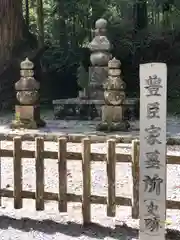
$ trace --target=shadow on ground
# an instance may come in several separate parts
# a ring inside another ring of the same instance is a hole
[[[34,219],[26,218],[17,219],[13,218],[4,215],[0,215],[0,229],[2,229],[6,230],[10,227],[25,232],[36,231],[45,233],[50,235],[56,233],[60,233],[68,236],[75,237],[79,237],[82,235],[92,238],[104,239],[106,237],[110,237],[116,239],[120,239],[120,236],[126,237],[127,236],[129,240],[136,238],[138,238],[138,230],[133,228],[128,227],[126,224],[120,225],[122,226],[117,225],[113,228],[105,227],[98,224],[93,224],[95,223],[90,224],[87,226],[83,226],[80,224],[71,222],[63,223],[58,223],[52,220],[45,220],[39,221]],[[167,238],[168,240],[173,239],[173,240],[180,239],[180,232],[175,230],[172,230],[168,229],[167,232]]]

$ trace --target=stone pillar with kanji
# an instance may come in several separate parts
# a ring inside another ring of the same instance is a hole
[[[102,122],[97,126],[97,130],[108,131],[124,131],[128,129],[130,127],[128,121],[124,119],[125,106],[124,104],[126,96],[125,91],[126,85],[124,81],[122,80],[121,76],[121,72],[120,65],[121,67],[121,62],[115,58],[114,58],[108,62],[108,77],[105,83],[104,84],[104,96],[105,104],[102,108]]]
[[[17,101],[20,103],[15,106],[15,120],[12,122],[11,127],[14,128],[36,129],[40,127],[44,127],[46,125],[44,121],[40,119],[40,113],[39,94],[39,90],[40,86],[39,82],[36,81],[34,77],[34,65],[27,57],[21,64],[21,69],[20,73],[21,77],[19,81],[15,84],[16,95]]]
[[[94,35],[95,35],[93,39],[89,45],[89,48],[91,52],[90,60],[92,65],[89,69],[89,86],[88,91],[89,99],[94,100],[103,100],[104,97],[103,84],[106,79],[108,75],[108,62],[111,58],[111,52],[110,54],[111,46],[109,39],[108,41],[107,34],[107,20],[101,18],[96,21],[95,26]]]

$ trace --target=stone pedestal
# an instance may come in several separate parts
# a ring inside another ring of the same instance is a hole
[[[122,120],[123,118],[124,112],[124,108],[121,106],[115,106],[105,105],[103,106],[102,107],[102,121],[105,122],[118,122]]]
[[[32,129],[36,129],[40,127],[43,127],[47,124],[42,120],[40,118],[40,109],[39,105],[30,106],[20,105],[16,105],[15,108],[15,120],[12,122],[11,127],[14,128],[21,128]]]
[[[105,105],[103,106],[102,107],[102,122],[97,126],[97,130],[102,131],[124,131],[130,127],[129,122],[123,119],[124,113],[124,107],[122,106],[117,106]]]

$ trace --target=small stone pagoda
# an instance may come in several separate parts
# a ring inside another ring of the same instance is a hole
[[[40,115],[39,96],[39,92],[40,84],[35,80],[34,75],[34,70],[33,72],[34,65],[27,57],[21,64],[21,69],[20,73],[21,77],[19,81],[15,84],[16,93],[16,97],[19,103],[20,104],[15,106],[15,120],[12,122],[11,127],[14,128],[19,128],[36,129],[40,127],[46,126],[44,121],[40,119]]]
[[[103,100],[104,96],[103,89],[103,84],[107,78],[108,74],[108,63],[111,58],[110,49],[111,51],[111,45],[107,37],[107,22],[105,19],[101,18],[97,20],[95,24],[95,28],[94,32],[95,36],[89,45],[89,48],[91,52],[90,60],[92,65],[89,69],[89,84],[88,95],[89,99],[96,100]]]
[[[108,62],[108,77],[105,83],[104,84],[104,96],[105,104],[102,108],[102,122],[97,126],[97,130],[107,131],[124,131],[128,129],[129,127],[129,123],[124,119],[125,105],[125,97],[126,99],[125,91],[126,85],[124,81],[122,80],[121,75],[121,71],[120,67],[121,65],[120,61],[115,58],[114,58]]]

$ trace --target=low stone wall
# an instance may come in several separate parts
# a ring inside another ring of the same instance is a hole
[[[81,120],[90,120],[97,119],[101,120],[101,107],[105,104],[103,100],[93,100],[77,98],[72,98],[70,99],[61,99],[53,100],[53,106],[55,119],[69,119],[74,120],[78,119]],[[135,114],[135,110],[136,102],[139,100],[136,98],[129,98],[125,100],[124,105],[126,105],[127,109],[127,118],[130,118],[131,116],[136,117]]]

